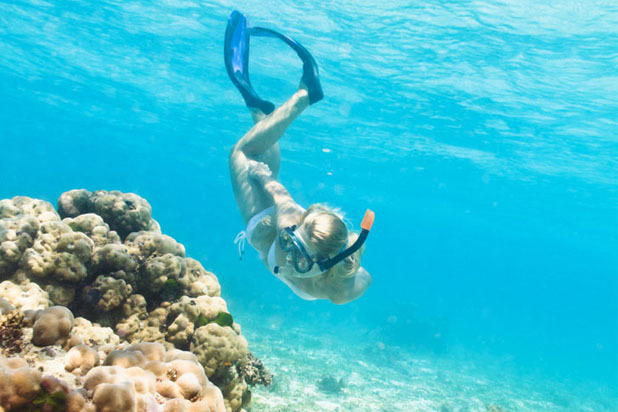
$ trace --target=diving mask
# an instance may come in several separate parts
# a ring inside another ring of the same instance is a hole
[[[327,271],[335,265],[351,255],[359,249],[365,242],[374,220],[374,212],[368,209],[366,212],[361,225],[362,230],[357,240],[348,248],[340,252],[334,257],[322,260],[319,260],[310,254],[296,231],[296,225],[287,227],[280,231],[279,238],[279,245],[284,252],[288,252],[296,271],[306,277],[313,277]]]

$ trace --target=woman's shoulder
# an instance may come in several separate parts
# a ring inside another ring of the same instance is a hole
[[[279,229],[290,226],[299,224],[305,211],[305,209],[294,201],[290,199],[289,201],[281,202],[280,204],[276,204],[276,219]]]
[[[336,304],[343,304],[354,300],[362,296],[372,283],[372,278],[368,271],[361,266],[356,273],[349,277],[341,279],[330,279],[326,280],[325,290],[329,300]]]

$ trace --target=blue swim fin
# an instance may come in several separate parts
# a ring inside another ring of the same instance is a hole
[[[266,114],[270,114],[275,108],[274,104],[261,99],[257,94],[250,83],[248,66],[249,60],[249,49],[250,39],[246,17],[237,11],[233,11],[230,15],[228,21],[225,34],[224,47],[224,58],[226,70],[231,80],[240,92],[248,108],[257,108]]]
[[[248,68],[250,35],[279,38],[295,51],[303,63],[303,74],[301,80],[308,87],[310,105],[322,99],[324,95],[320,84],[318,66],[316,61],[305,47],[293,39],[270,29],[258,27],[248,28],[246,17],[237,11],[233,11],[229,18],[225,34],[224,57],[227,72],[233,83],[239,90],[249,108],[258,108],[267,115],[274,110],[274,105],[270,102],[261,99],[254,90],[250,82]]]

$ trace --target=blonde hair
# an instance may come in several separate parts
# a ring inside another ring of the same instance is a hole
[[[338,209],[332,208],[324,204],[312,204],[303,215],[301,221],[301,225],[308,238],[307,240],[317,252],[317,258],[322,259],[331,258],[340,252],[353,244],[358,237],[358,233],[349,231],[344,221],[344,214]],[[351,277],[357,272],[360,267],[361,257],[364,251],[364,245],[360,249],[342,261],[338,263],[322,275],[325,279],[345,279]]]

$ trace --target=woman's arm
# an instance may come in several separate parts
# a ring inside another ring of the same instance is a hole
[[[287,277],[293,284],[301,290],[314,297],[320,299],[327,299],[336,304],[345,304],[358,298],[368,289],[372,282],[372,277],[365,269],[361,267],[354,276],[344,279],[326,279],[322,276],[318,276],[313,278],[305,278]]]
[[[265,193],[271,197],[276,208],[277,220],[277,225],[278,229],[294,225],[298,223],[303,213],[303,209],[295,202],[287,190],[282,184],[272,177],[272,173],[266,164],[261,162],[257,162],[249,168],[249,174],[252,179],[262,186]]]

